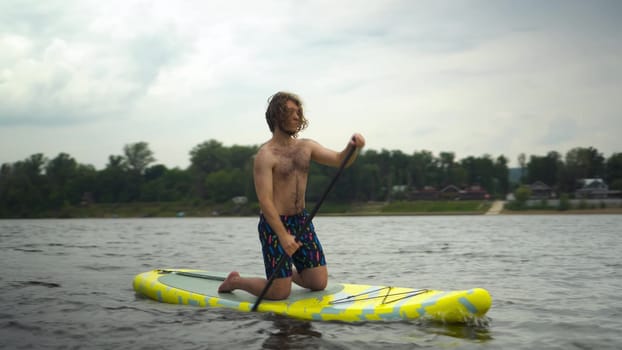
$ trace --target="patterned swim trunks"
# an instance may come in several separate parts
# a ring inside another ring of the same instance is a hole
[[[262,247],[266,276],[268,279],[273,274],[276,267],[282,257],[286,258],[283,268],[278,271],[275,278],[283,278],[292,276],[292,262],[299,273],[305,269],[327,265],[325,259],[322,247],[316,234],[312,223],[305,227],[304,223],[309,214],[306,210],[299,214],[288,216],[279,216],[289,234],[295,235],[302,246],[290,257],[285,253],[278,241],[278,237],[268,223],[263,214],[261,214],[258,226],[259,237]]]

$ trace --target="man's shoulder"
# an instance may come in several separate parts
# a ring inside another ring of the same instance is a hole
[[[264,163],[267,162],[274,162],[276,158],[271,144],[269,143],[271,142],[267,142],[260,146],[255,156],[255,161]]]
[[[306,138],[302,138],[304,139],[299,139],[298,142],[305,147],[315,147],[319,145],[319,143],[312,139]]]
[[[260,146],[256,154],[256,157],[259,157],[267,155],[272,153],[269,143],[264,143],[264,144]]]

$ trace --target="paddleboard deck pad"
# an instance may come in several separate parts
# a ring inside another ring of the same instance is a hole
[[[465,323],[482,318],[491,306],[492,300],[487,290],[480,288],[457,291],[445,291],[384,286],[330,283],[324,291],[310,291],[293,285],[290,297],[281,301],[262,300],[258,307],[258,312],[267,312],[300,319],[311,320],[353,322],[428,319],[450,323]],[[258,297],[237,289],[230,293],[218,293],[217,289],[227,274],[201,270],[183,269],[159,269],[138,274],[134,279],[133,286],[137,293],[161,302],[206,307],[224,307],[250,312]]]

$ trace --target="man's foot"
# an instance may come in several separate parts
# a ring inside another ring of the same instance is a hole
[[[232,284],[236,280],[240,278],[239,272],[233,271],[227,277],[219,287],[218,290],[219,293],[228,293],[234,290],[235,289]]]

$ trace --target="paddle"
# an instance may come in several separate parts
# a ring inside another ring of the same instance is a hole
[[[351,157],[354,153],[356,149],[356,146],[350,146],[348,152],[345,157],[336,173],[331,182],[324,192],[322,196],[312,211],[306,219],[303,225],[303,230],[309,225],[319,209],[325,199],[332,188]],[[272,284],[275,278],[277,273],[283,266],[287,258],[285,255],[283,255],[276,266],[273,273],[268,280],[266,285],[261,292],[253,306],[251,311],[257,311],[258,306],[265,296],[265,295]],[[295,238],[298,240],[298,237]]]

